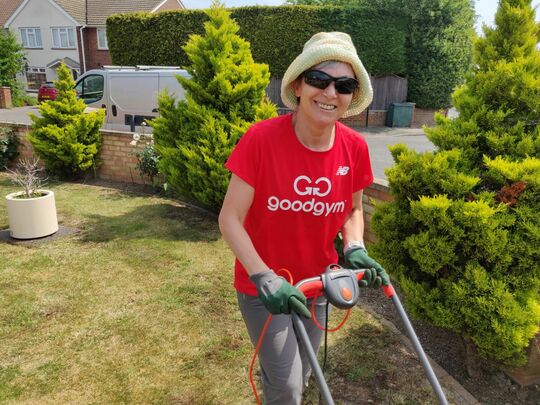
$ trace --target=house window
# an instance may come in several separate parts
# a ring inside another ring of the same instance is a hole
[[[97,28],[97,32],[98,48],[99,49],[107,50],[108,48],[108,43],[106,33],[106,29],[104,28]]]
[[[53,42],[53,48],[76,48],[75,41],[75,37],[74,28],[58,27],[56,28],[52,28]]]
[[[25,48],[42,48],[42,42],[41,37],[40,28],[21,28],[20,30],[22,42]]]
[[[38,90],[42,84],[46,82],[46,77],[45,68],[33,67],[29,67],[26,72],[27,88],[31,90]]]

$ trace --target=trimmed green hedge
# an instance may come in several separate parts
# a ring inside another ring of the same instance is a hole
[[[369,72],[373,74],[406,74],[405,58],[406,20],[403,15],[394,15],[367,9],[348,9],[336,7],[242,7],[231,9],[231,17],[235,19],[240,27],[240,35],[251,43],[251,49],[255,62],[269,64],[272,76],[281,77],[289,64],[301,51],[304,43],[314,34],[320,31],[342,31],[350,33],[362,60]],[[180,47],[186,44],[190,34],[201,34],[203,30],[203,22],[208,19],[202,10],[177,10],[154,14],[146,13],[134,13],[114,15],[107,19],[107,31],[109,48],[114,65],[139,65],[143,64],[185,66],[189,63],[186,54]]]
[[[398,2],[361,4],[352,8],[321,6],[244,7],[231,9],[231,16],[240,26],[240,35],[250,43],[255,62],[268,64],[272,77],[281,77],[289,64],[301,51],[304,43],[317,31],[341,31],[349,33],[368,72],[372,75],[399,75],[408,77],[409,87],[408,101],[415,102],[418,107],[435,108],[445,108],[451,105],[450,95],[454,88],[462,83],[464,73],[471,63],[471,36],[473,32],[473,12],[467,0],[459,0],[453,3],[422,0],[418,7]],[[135,13],[114,15],[107,19],[107,34],[113,63],[117,65],[160,65],[187,66],[189,62],[182,48],[187,42],[190,34],[203,34],[203,22],[208,19],[202,10],[178,10],[156,13]]]
[[[408,96],[410,100],[416,102],[417,107],[434,108],[447,107],[451,105],[451,95],[457,86],[462,84],[465,73],[471,67],[474,12],[470,5],[470,0],[435,1],[431,0],[413,0],[411,3],[407,2],[408,13],[410,17],[410,29],[407,39],[406,51],[408,86]]]

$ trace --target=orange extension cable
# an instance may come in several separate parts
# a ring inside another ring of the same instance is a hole
[[[272,319],[272,314],[269,315],[262,330],[255,348],[254,354],[251,361],[249,369],[249,377],[250,383],[256,399],[257,405],[261,405],[260,398],[257,391],[253,377],[253,368],[265,335],[267,329]],[[337,327],[331,329],[327,329],[321,325],[317,320],[314,313],[315,305],[317,298],[323,294],[319,294],[313,298],[311,309],[312,320],[318,329],[328,332],[334,332],[340,329],[344,325],[348,318],[350,314],[350,308],[348,309],[344,318]],[[293,285],[293,279],[292,275],[289,270],[282,268],[277,271],[278,275],[281,272],[285,273],[288,277],[290,285]]]

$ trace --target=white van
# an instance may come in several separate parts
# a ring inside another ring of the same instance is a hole
[[[176,78],[177,75],[188,78],[191,76],[186,71],[176,67],[142,66],[131,67],[104,66],[104,69],[89,70],[78,79],[75,86],[76,93],[89,107],[102,108],[106,110],[105,127],[111,129],[128,129],[133,132],[136,126],[141,125],[145,119],[150,119],[158,115],[157,97],[159,92],[166,89],[178,99],[185,99],[184,90]]]

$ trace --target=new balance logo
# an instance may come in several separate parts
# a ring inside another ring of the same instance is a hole
[[[343,176],[348,174],[349,168],[348,166],[339,166],[336,173],[337,176]]]

